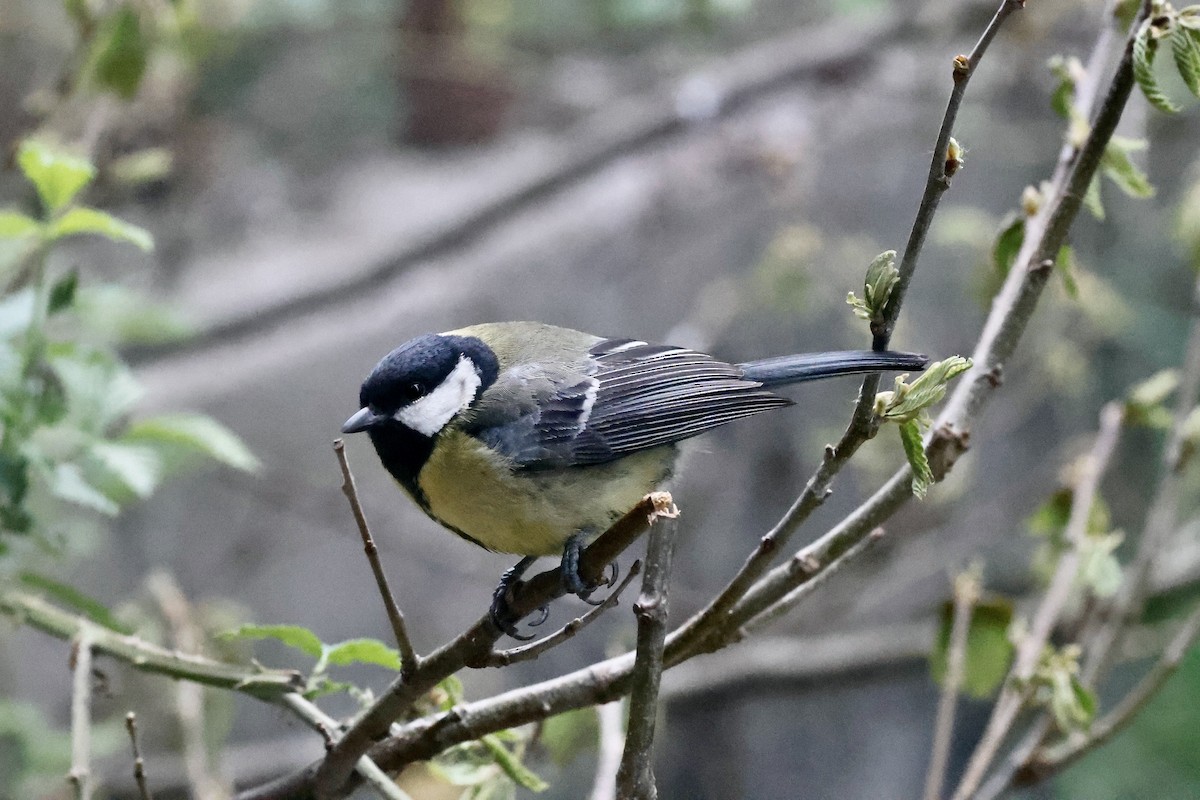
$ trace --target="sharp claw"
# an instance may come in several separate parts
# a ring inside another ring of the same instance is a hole
[[[538,612],[539,616],[536,620],[529,623],[529,627],[537,627],[545,623],[549,616],[549,609],[547,605],[539,606]]]
[[[619,565],[615,561],[610,563],[607,570],[608,574],[606,579],[602,585],[608,588],[614,587],[616,585],[619,574]]]

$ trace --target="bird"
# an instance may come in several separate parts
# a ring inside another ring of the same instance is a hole
[[[505,617],[504,598],[510,586],[538,556],[559,556],[564,591],[586,598],[597,587],[586,585],[577,570],[581,549],[644,497],[673,478],[683,441],[730,422],[795,403],[773,388],[833,376],[889,370],[922,370],[929,360],[920,354],[885,351],[844,351],[787,355],[733,364],[692,349],[625,338],[609,338],[537,322],[495,322],[417,336],[384,355],[361,384],[358,409],[341,427],[343,434],[366,432],[383,466],[425,514],[460,537],[489,550],[523,557],[504,577],[493,595],[492,618],[508,633],[515,634]]]

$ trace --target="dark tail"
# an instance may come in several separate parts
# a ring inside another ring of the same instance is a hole
[[[737,365],[742,370],[746,379],[757,381],[768,387],[802,382],[840,375],[875,372],[889,370],[923,370],[930,360],[925,355],[887,351],[882,352],[866,351],[831,352],[790,355],[749,362]]]

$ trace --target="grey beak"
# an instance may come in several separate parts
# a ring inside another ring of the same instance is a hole
[[[373,412],[369,407],[364,407],[357,412],[344,422],[341,428],[342,433],[353,433],[360,432],[365,430],[386,418]]]

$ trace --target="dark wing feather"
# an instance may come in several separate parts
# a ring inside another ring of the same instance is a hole
[[[683,440],[728,422],[792,403],[743,378],[740,368],[688,349],[612,339],[599,341],[589,352],[589,359],[572,369],[525,366],[505,371],[488,392],[465,429],[511,459],[519,468],[538,469],[608,462],[637,451]]]

